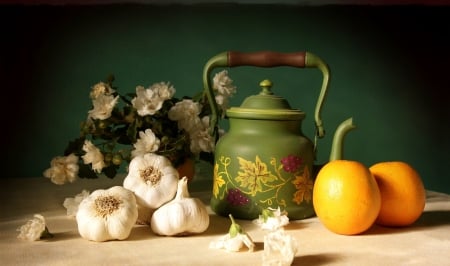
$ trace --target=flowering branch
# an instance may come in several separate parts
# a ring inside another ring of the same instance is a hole
[[[215,141],[209,133],[210,105],[204,92],[199,93],[193,97],[174,98],[175,88],[168,82],[155,83],[147,88],[137,86],[134,93],[120,94],[117,88],[113,86],[114,76],[109,76],[106,81],[95,84],[90,91],[90,98],[92,102],[92,109],[88,111],[87,119],[81,125],[80,136],[69,142],[64,152],[64,156],[59,156],[52,159],[50,168],[44,171],[44,176],[51,179],[55,184],[62,184],[75,181],[77,177],[86,178],[97,178],[101,173],[110,178],[115,177],[122,164],[128,165],[132,158],[151,152],[167,157],[175,167],[180,166],[188,157],[212,162]],[[224,111],[227,107],[229,98],[235,93],[236,89],[226,70],[216,74],[213,79],[213,88],[216,95],[215,99],[220,109],[220,114],[224,117]]]

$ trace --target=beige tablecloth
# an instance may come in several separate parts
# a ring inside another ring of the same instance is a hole
[[[183,237],[162,237],[154,235],[148,226],[136,225],[127,240],[98,243],[85,240],[78,235],[76,219],[67,217],[66,210],[62,204],[66,197],[73,197],[84,189],[93,190],[99,188],[106,188],[122,183],[121,178],[110,179],[104,178],[93,180],[81,179],[74,183],[61,186],[52,184],[47,178],[36,178],[12,179],[4,178],[0,180],[2,191],[0,195],[1,202],[0,223],[0,265],[261,265],[262,260],[264,232],[248,221],[238,220],[257,244],[254,252],[246,252],[230,253],[223,250],[214,250],[208,248],[210,242],[227,232],[230,224],[228,218],[215,216],[212,212],[209,229],[201,235]],[[298,221],[293,221],[287,226],[287,231],[297,239],[299,246],[293,265],[427,265],[450,265],[450,195],[427,190],[427,201],[424,213],[414,225],[404,228],[390,228],[374,226],[364,234],[355,236],[346,236],[335,234],[327,230],[316,217]],[[36,212],[46,216],[48,228],[54,235],[52,239],[32,242],[17,239],[17,228],[33,217]],[[210,195],[210,180],[199,180],[190,184],[191,195],[200,198],[207,203]]]

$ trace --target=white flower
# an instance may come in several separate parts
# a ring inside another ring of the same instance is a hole
[[[229,78],[227,69],[217,73],[213,78],[213,89],[217,91],[217,93],[215,97],[215,99],[220,108],[223,110],[227,109],[228,105],[229,99],[232,96],[236,93],[236,87],[232,84],[233,80]]]
[[[171,98],[175,94],[175,89],[168,83],[161,82],[159,83],[154,83],[151,87],[146,89],[142,86],[136,86],[136,97],[132,99],[132,105],[137,111],[140,116],[151,115],[155,114],[159,110],[160,110],[162,106],[164,101]]]
[[[289,219],[286,212],[281,212],[280,207],[276,208],[278,209],[268,208],[269,209],[264,209],[258,219],[253,220],[253,222],[261,227],[261,228],[266,230],[273,231],[283,227],[288,224],[289,224]]]
[[[117,103],[119,96],[113,97],[115,96],[109,95],[101,94],[96,97],[96,98],[92,100],[93,108],[93,109],[88,111],[89,117],[96,119],[103,120],[109,118],[113,109]]]
[[[201,107],[199,103],[194,101],[190,99],[183,99],[182,101],[178,102],[169,110],[168,115],[169,119],[173,120],[178,122],[179,129],[183,129],[187,132],[189,132],[196,128],[201,122],[199,116],[201,111]]]
[[[128,238],[137,219],[138,214],[135,196],[132,192],[120,186],[115,186],[105,190],[100,189],[93,192],[80,203],[76,217],[79,234],[86,239],[99,242],[116,239],[121,240]]]
[[[248,249],[249,253],[254,251],[255,244],[247,233],[243,233],[245,234],[237,234],[236,236],[232,237],[228,234],[222,236],[215,240],[210,242],[209,248],[216,249],[225,249],[226,251],[233,252],[237,252],[241,250],[244,246],[245,245]]]
[[[200,124],[189,132],[190,140],[190,149],[194,154],[198,154],[203,151],[204,152],[213,152],[214,148],[214,140],[210,134],[209,133],[209,116],[204,116],[206,117],[203,117]]]
[[[82,156],[82,158],[85,164],[92,164],[92,168],[95,172],[100,173],[105,166],[104,159],[104,157],[100,150],[89,140],[85,140],[84,144],[82,148],[86,153],[86,154]]]
[[[83,199],[84,199],[89,196],[90,192],[86,190],[81,190],[83,191],[75,196],[76,197],[70,198],[66,198],[63,203],[63,205],[67,210],[67,216],[71,217],[71,218],[75,217],[78,210],[79,205]]]
[[[61,185],[67,182],[71,183],[75,181],[78,175],[79,167],[78,163],[79,157],[73,154],[66,156],[57,156],[51,160],[51,167],[44,171],[43,175],[48,178],[50,178],[52,182],[56,184]]]
[[[157,151],[159,147],[160,143],[160,141],[156,136],[151,129],[147,129],[144,131],[140,131],[139,134],[139,138],[134,145],[135,149],[131,152],[133,158],[140,155],[144,155],[145,153],[149,153]]]
[[[157,96],[163,100],[171,99],[175,93],[175,89],[174,88],[170,83],[160,82],[152,85],[151,88],[155,93]]]
[[[20,233],[19,232],[18,238],[22,240],[34,241],[38,240],[42,238],[51,236],[51,235],[46,226],[45,218],[41,215],[39,214],[35,214],[33,219],[29,220],[28,222],[17,229]]]
[[[151,153],[147,153],[147,154],[134,157],[129,164],[129,171],[124,180],[123,186],[128,189],[134,192],[136,196],[138,204],[142,205],[147,208],[154,209],[158,208],[163,204],[171,200],[175,196],[178,185],[179,176],[177,170],[172,165],[170,160],[164,156]]]
[[[154,91],[150,89],[146,89],[142,86],[137,86],[136,89],[136,97],[132,99],[132,103],[133,107],[137,109],[137,111],[140,116],[151,115],[155,114],[162,106],[163,102],[154,92]]]
[[[92,87],[90,94],[90,98],[92,99],[96,99],[98,96],[103,95],[112,95],[115,91],[116,90],[112,89],[110,85],[106,83],[102,82],[99,82]]]

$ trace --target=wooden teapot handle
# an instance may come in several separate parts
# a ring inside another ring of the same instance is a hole
[[[285,53],[281,53],[269,51],[265,51],[249,53],[243,53],[234,51],[230,51],[228,54],[228,67],[245,66],[267,67],[288,66],[297,67],[301,68],[305,67],[305,60],[306,52]]]
[[[210,59],[205,65],[203,72],[204,91],[206,92],[211,107],[212,113],[210,121],[210,132],[213,137],[217,138],[218,113],[218,109],[211,84],[210,74],[213,69],[219,67],[231,67],[246,66],[267,67],[290,66],[300,68],[316,68],[320,69],[323,75],[323,80],[322,85],[315,109],[315,122],[316,126],[315,147],[317,138],[322,138],[325,134],[320,114],[325,97],[326,97],[330,75],[328,65],[319,57],[309,52],[280,53],[271,51],[248,52],[226,51],[218,54]]]

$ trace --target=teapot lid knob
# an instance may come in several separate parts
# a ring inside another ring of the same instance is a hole
[[[259,85],[262,89],[260,95],[271,95],[274,93],[271,91],[271,87],[273,86],[273,84],[270,80],[266,79],[259,83]]]
[[[303,119],[305,115],[300,109],[292,109],[285,98],[276,95],[270,90],[273,84],[270,80],[266,79],[259,83],[259,85],[262,89],[260,94],[248,96],[242,103],[240,107],[232,107],[227,109],[226,113],[229,118],[250,119],[273,120],[295,120],[299,121]]]

